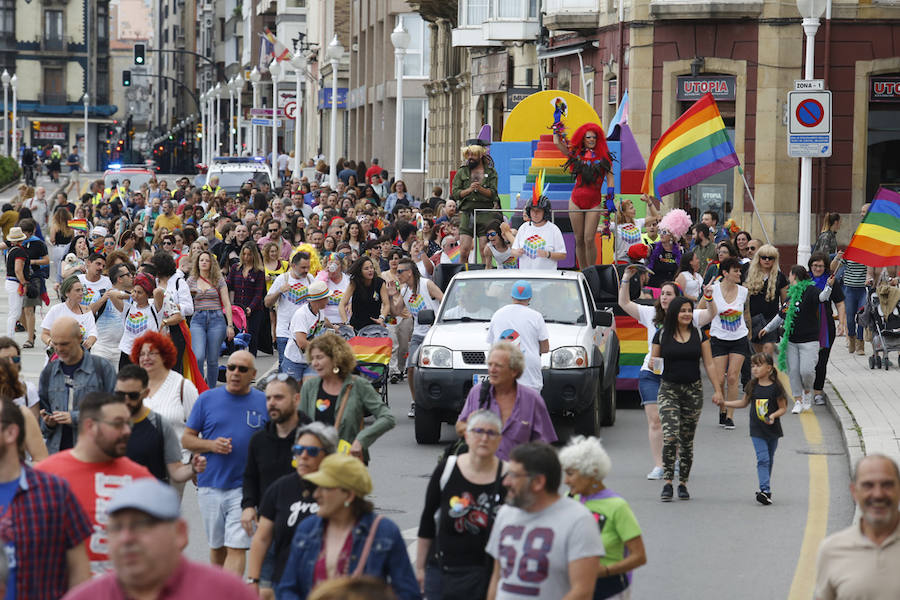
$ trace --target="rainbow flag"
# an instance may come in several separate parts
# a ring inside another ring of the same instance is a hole
[[[70,228],[82,231],[88,231],[88,225],[86,219],[73,219],[68,221],[68,225]]]
[[[266,27],[262,36],[272,44],[272,50],[270,54],[275,60],[279,62],[292,59],[293,55],[289,49],[281,43],[273,33]]]
[[[620,345],[619,366],[619,372],[617,376],[616,385],[616,390],[637,390],[639,373],[645,356],[649,349],[647,339],[647,331],[638,321],[627,315],[616,315],[615,320],[615,326]]]
[[[450,252],[445,252],[445,254],[448,258],[452,264],[458,264],[460,261],[460,251],[459,246],[455,246]]]
[[[659,139],[650,156],[642,184],[642,192],[660,198],[700,182],[715,174],[740,164],[731,141],[726,132],[724,123],[712,95],[707,93],[680,117]]]
[[[879,188],[871,204],[865,217],[857,229],[845,251],[843,258],[874,267],[900,265],[900,193],[884,188]]]
[[[385,365],[389,364],[392,348],[390,338],[353,337],[348,341],[357,360],[361,362],[382,364]]]

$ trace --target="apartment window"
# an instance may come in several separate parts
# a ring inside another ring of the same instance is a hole
[[[0,0],[0,34],[11,35],[15,33],[15,0]]]
[[[97,96],[97,100],[96,104],[109,104],[109,65],[106,59],[98,59],[97,64],[96,76]]]
[[[425,120],[427,114],[426,99],[412,98],[403,100],[403,129],[402,152],[402,164],[404,170],[417,171],[424,170],[425,146],[424,142]]]
[[[459,16],[460,26],[479,27],[488,18],[490,9],[490,0],[460,0],[459,7]]]
[[[106,3],[100,2],[97,6],[97,37],[99,44],[108,43],[109,37],[109,19],[108,6]]]
[[[44,48],[48,50],[63,50],[63,12],[60,10],[48,10],[44,12]]]
[[[430,74],[430,30],[426,23],[418,13],[400,15],[399,18],[410,35],[410,43],[404,58],[403,77],[418,77],[427,78]]]
[[[57,105],[66,103],[66,97],[64,83],[64,72],[62,67],[43,67],[43,80],[42,84],[43,96],[43,103],[48,104]]]

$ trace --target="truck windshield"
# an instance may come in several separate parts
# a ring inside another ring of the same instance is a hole
[[[501,280],[475,279],[474,280],[454,281],[451,285],[444,300],[439,322],[443,323],[454,322],[481,321],[488,322],[496,310],[511,302],[511,289],[515,279]],[[576,280],[529,279],[533,292],[530,307],[540,312],[547,323],[577,324],[586,322],[582,297]]]

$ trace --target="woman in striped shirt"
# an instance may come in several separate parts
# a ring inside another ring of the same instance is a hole
[[[864,331],[862,327],[855,324],[855,317],[860,308],[865,305],[867,293],[866,285],[870,282],[867,266],[853,261],[842,258],[843,251],[837,253],[835,261],[839,259],[843,273],[842,279],[846,313],[848,321],[848,349],[851,354],[865,355]],[[865,217],[869,207],[868,203],[862,206],[860,212],[861,219]]]

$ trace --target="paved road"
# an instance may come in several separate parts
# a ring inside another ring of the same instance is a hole
[[[643,412],[638,407],[620,408],[616,427],[605,429],[601,435],[614,463],[606,484],[628,499],[642,526],[649,562],[635,573],[633,597],[720,598],[726,589],[729,599],[810,598],[816,548],[820,536],[848,525],[854,511],[848,488],[848,463],[836,424],[822,407],[800,418],[788,415],[784,420],[785,436],[778,450],[773,480],[774,506],[762,507],[753,499],[757,487],[754,452],[747,434],[747,412],[737,413],[738,429],[728,432],[718,427],[714,407],[709,403],[701,419],[695,443],[695,464],[690,486],[691,502],[659,503],[660,483],[644,479],[650,465]],[[422,447],[414,443],[413,424],[406,416],[410,395],[405,383],[390,386],[390,403],[398,425],[374,445],[370,467],[375,484],[373,499],[379,511],[396,521],[412,546],[418,522],[425,488],[441,447]],[[184,515],[190,524],[190,542],[186,555],[197,560],[207,560],[207,548],[193,488],[188,484],[183,504]],[[40,342],[37,348],[25,351],[23,363],[24,377],[35,382],[45,361]],[[260,373],[272,366],[272,357],[261,355],[258,362]],[[5,297],[0,298],[0,323],[5,323],[7,302]],[[452,429],[445,425],[443,442],[453,439]]]

